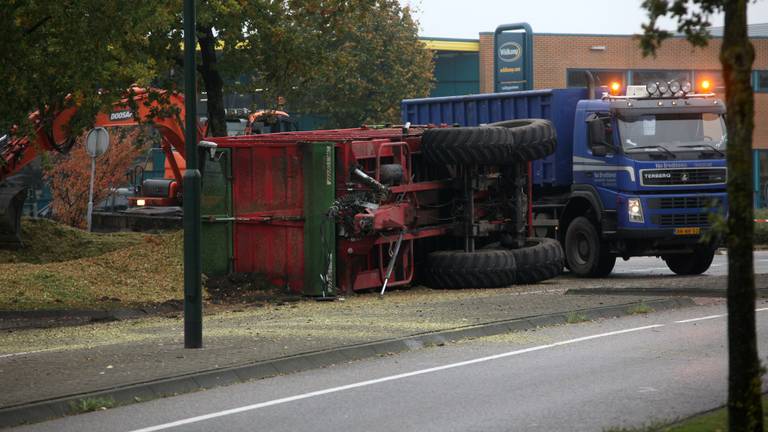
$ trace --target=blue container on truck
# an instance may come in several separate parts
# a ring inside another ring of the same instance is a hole
[[[557,238],[563,246],[568,266],[578,276],[598,277],[611,273],[617,257],[660,256],[676,274],[699,274],[709,269],[718,242],[711,230],[713,220],[727,209],[724,104],[712,94],[683,93],[679,88],[690,90],[690,84],[673,82],[666,85],[630,86],[625,96],[605,95],[597,100],[588,97],[595,92],[582,88],[556,89],[404,100],[401,105],[403,123],[467,126],[480,126],[513,119],[538,118],[551,121],[557,133],[557,147],[555,153],[532,164],[533,202],[533,226],[537,235]]]

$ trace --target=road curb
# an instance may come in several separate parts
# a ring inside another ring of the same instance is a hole
[[[573,288],[569,289],[564,293],[568,295],[616,295],[639,296],[671,296],[694,297],[708,297],[723,298],[727,297],[727,289],[723,288],[686,287],[680,288],[638,287],[631,287],[613,288],[599,287],[597,288]],[[761,298],[768,297],[768,288],[756,288],[756,295]]]
[[[580,321],[631,315],[633,306],[643,303],[654,311],[691,306],[695,304],[691,298],[671,298],[627,303],[618,305],[572,310],[543,315],[523,317],[510,320],[498,321],[397,338],[318,351],[231,367],[200,371],[168,378],[103,389],[98,391],[70,395],[58,398],[0,408],[0,428],[15,426],[27,423],[34,423],[78,413],[72,406],[82,400],[100,398],[113,400],[115,406],[124,405],[258,379],[330,366],[335,364],[441,345],[463,339],[496,335],[548,326],[566,324],[571,316],[578,314]]]

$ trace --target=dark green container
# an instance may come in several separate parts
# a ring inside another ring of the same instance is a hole
[[[202,260],[202,272],[208,276],[223,276],[229,274],[233,269],[233,216],[231,174],[231,153],[229,149],[220,149],[216,151],[216,161],[206,157],[202,181],[201,211],[202,225],[201,238]]]
[[[335,222],[326,215],[335,199],[335,160],[334,143],[326,142],[302,143],[304,184],[304,285],[303,294],[308,296],[323,297],[333,297],[336,293],[335,273],[336,267]]]

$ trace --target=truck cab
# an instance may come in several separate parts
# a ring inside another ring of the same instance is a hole
[[[611,273],[617,258],[629,259],[634,256],[657,256],[663,258],[673,272],[684,275],[701,274],[709,268],[718,243],[715,227],[718,220],[726,215],[727,202],[726,131],[724,120],[724,104],[701,83],[697,94],[690,83],[671,81],[623,88],[617,83],[606,89],[584,88],[549,89],[403,100],[402,105],[402,123],[468,126],[499,126],[518,119],[545,119],[556,132],[557,141],[554,153],[531,163],[529,197],[531,227],[537,237],[552,237],[559,240],[565,252],[567,264],[573,274],[584,277],[601,277]]]
[[[605,94],[601,99],[581,100],[576,105],[573,131],[572,184],[569,190],[554,194],[550,191],[540,190],[541,200],[535,200],[533,210],[540,220],[556,218],[556,233],[563,246],[568,266],[577,276],[598,277],[611,273],[617,257],[660,256],[674,273],[686,275],[699,274],[709,269],[718,241],[711,227],[725,215],[727,170],[725,156],[727,140],[724,118],[724,104],[711,93],[693,95],[690,83],[669,82],[628,87],[625,95]]]

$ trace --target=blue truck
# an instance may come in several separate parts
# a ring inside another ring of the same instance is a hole
[[[672,271],[681,275],[701,274],[710,267],[718,242],[713,226],[718,217],[725,217],[727,205],[726,133],[723,102],[711,93],[694,93],[688,82],[654,82],[644,86],[630,86],[620,95],[591,88],[554,89],[404,100],[402,104],[402,123],[466,126],[488,125],[515,119],[545,119],[551,122],[558,136],[555,153],[532,163],[532,225],[536,235],[556,238],[562,245],[568,269],[579,277],[601,277],[610,274],[618,257],[660,256]]]

